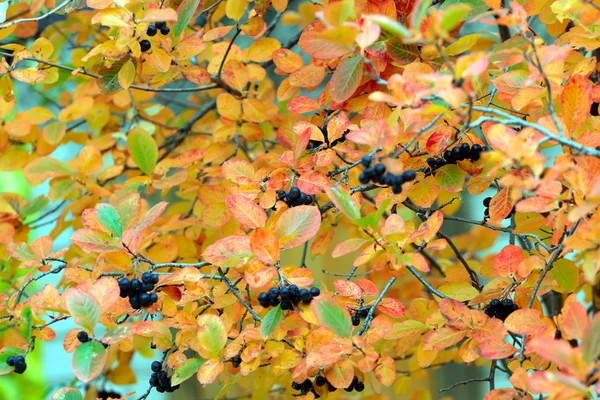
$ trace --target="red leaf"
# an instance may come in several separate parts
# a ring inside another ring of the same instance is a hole
[[[236,220],[247,227],[252,228],[264,227],[266,223],[267,217],[266,212],[252,200],[242,195],[232,195],[227,197],[225,201],[228,209]]]
[[[289,249],[300,245],[312,238],[319,230],[321,222],[321,215],[317,207],[309,206],[298,206],[285,211],[281,216],[277,222],[273,232],[278,239],[282,250]]]
[[[512,277],[517,272],[519,265],[523,260],[523,256],[521,248],[515,245],[506,245],[494,259],[494,271],[498,277]]]
[[[258,228],[250,235],[250,247],[255,256],[261,261],[268,264],[274,264],[279,260],[280,252],[278,240],[272,232],[263,228]]]
[[[386,297],[385,296],[377,307],[378,310],[387,315],[393,318],[402,318],[405,314],[405,307],[401,301],[393,298]]]
[[[341,103],[349,99],[360,85],[363,73],[364,63],[360,56],[354,56],[345,59],[340,63],[338,65],[332,76],[329,84],[331,97],[336,102]]]
[[[353,282],[346,280],[335,280],[334,283],[336,290],[341,296],[345,296],[354,299],[358,299],[363,295],[363,291],[358,285]]]

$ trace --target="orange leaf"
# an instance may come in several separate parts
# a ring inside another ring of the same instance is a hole
[[[429,351],[442,350],[452,346],[456,344],[462,340],[466,335],[463,331],[448,327],[442,327],[426,335],[423,340],[423,349]]]
[[[521,248],[515,245],[506,245],[494,259],[494,271],[498,277],[512,277],[517,271],[520,264],[523,260],[523,256]]]
[[[335,387],[339,389],[344,389],[348,387],[352,382],[354,376],[354,372],[353,363],[348,359],[344,359],[337,362],[329,367],[325,371],[325,376],[329,382]]]
[[[380,303],[377,307],[378,310],[387,315],[393,318],[402,318],[405,314],[405,307],[401,301],[390,297],[384,297]]]
[[[321,222],[321,215],[317,207],[309,206],[298,206],[287,210],[283,213],[277,222],[273,232],[278,239],[282,250],[289,249],[300,245],[312,238],[319,230]]]
[[[568,131],[568,138],[580,127],[584,124],[588,116],[592,102],[591,96],[592,94],[592,87],[588,79],[581,75],[577,74],[572,76],[567,82],[564,87],[560,98],[562,107],[562,116]]]
[[[345,296],[354,299],[358,299],[363,295],[363,291],[358,285],[353,282],[346,280],[335,280],[334,283],[336,290],[341,296]]]
[[[225,201],[228,209],[236,220],[242,224],[250,228],[264,227],[266,223],[267,217],[266,212],[252,200],[242,195],[232,195],[227,197]]]
[[[268,264],[275,264],[279,259],[280,253],[279,242],[273,233],[267,229],[259,227],[250,235],[250,247],[255,256],[261,261]]]
[[[548,324],[542,319],[543,315],[539,310],[533,309],[521,309],[515,311],[508,316],[504,322],[505,327],[510,331],[517,334],[534,335],[545,329],[550,328]]]
[[[223,372],[224,368],[224,363],[217,359],[212,359],[203,363],[198,371],[197,376],[199,383],[204,384],[209,384],[214,382],[217,377]]]
[[[499,222],[506,218],[511,212],[514,206],[514,203],[511,198],[510,193],[511,192],[510,188],[505,187],[499,191],[492,199],[490,203],[489,208],[490,219],[495,222]]]

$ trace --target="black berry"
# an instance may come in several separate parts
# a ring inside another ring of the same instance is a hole
[[[6,361],[7,365],[10,366],[14,366],[15,362],[15,356],[9,356]]]
[[[161,362],[157,361],[153,361],[151,365],[151,369],[152,371],[157,373],[162,370],[162,367]]]
[[[408,182],[414,180],[416,177],[416,172],[413,170],[407,170],[402,173],[402,179],[404,182]]]
[[[170,30],[171,29],[167,26],[164,27],[160,29],[160,33],[163,35],[165,35],[169,34]]]
[[[357,315],[353,315],[351,319],[352,321],[353,326],[357,326],[360,325],[361,319]]]
[[[83,331],[79,331],[77,335],[77,338],[79,342],[84,343],[88,342],[90,340],[87,332]]]
[[[310,295],[311,293],[312,297],[318,297],[320,294],[320,289],[316,287],[312,287],[310,290]]]
[[[361,164],[366,168],[370,167],[372,161],[372,157],[368,155],[361,158]]]
[[[139,42],[141,51],[143,52],[147,52],[151,48],[151,44],[149,40],[145,39],[144,39]]]
[[[317,386],[321,386],[325,385],[326,382],[327,384],[327,379],[323,376],[320,375],[316,377],[315,382]]]
[[[162,30],[162,28],[167,26],[166,22],[162,21],[158,22],[157,22],[154,24],[156,28],[160,30],[161,28]]]
[[[156,35],[158,30],[157,29],[155,25],[149,25],[147,29],[146,34],[149,36],[154,36]]]

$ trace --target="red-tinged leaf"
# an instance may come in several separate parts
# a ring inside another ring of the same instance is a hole
[[[295,87],[306,88],[318,86],[324,79],[326,75],[325,67],[314,65],[309,65],[304,67],[303,67],[293,73],[289,77],[289,81],[290,85]]]
[[[309,206],[298,206],[287,210],[283,213],[277,222],[273,233],[278,238],[282,250],[293,248],[302,244],[314,236],[319,230],[321,222],[321,215],[317,207]]]
[[[255,172],[253,166],[248,162],[244,160],[238,159],[231,159],[223,164],[221,168],[223,176],[227,179],[235,183],[241,183],[250,180],[250,181],[254,180]]]
[[[173,26],[174,38],[178,39],[180,35],[185,29],[194,14],[200,3],[200,0],[184,0],[179,6],[177,10],[177,20]]]
[[[199,383],[204,384],[209,384],[214,382],[219,375],[223,372],[224,368],[224,363],[217,359],[211,359],[202,364],[202,365],[198,371],[197,376]]]
[[[272,267],[266,267],[258,269],[254,269],[250,270],[247,266],[244,272],[245,278],[251,289],[257,289],[262,287],[266,285],[272,281],[277,278],[277,272],[276,268]]]
[[[545,329],[549,328],[549,325],[544,322],[542,313],[538,310],[534,309],[519,309],[509,315],[504,322],[504,326],[510,331],[516,334],[534,335]]]
[[[561,95],[562,116],[568,131],[568,137],[584,124],[589,114],[592,101],[592,86],[587,78],[581,75],[576,74],[569,79],[563,88]]]
[[[306,96],[299,96],[290,100],[290,101],[287,105],[288,111],[295,113],[305,113],[314,112],[320,109],[319,105],[316,100]]]
[[[365,295],[368,296],[375,296],[379,294],[379,290],[375,284],[371,281],[363,278],[359,278],[356,282],[359,287],[363,290]]]
[[[425,324],[419,321],[413,320],[407,320],[399,323],[394,323],[391,331],[385,335],[386,340],[396,340],[408,337],[408,336],[419,335],[424,332],[429,330],[429,327]]]
[[[174,386],[179,384],[190,378],[192,376],[197,373],[199,369],[204,362],[204,360],[197,358],[190,358],[182,364],[175,369],[173,374],[171,378],[171,385]]]
[[[528,344],[526,348],[525,354],[537,353],[541,357],[554,364],[561,369],[567,369],[573,371],[583,371],[587,369],[586,365],[583,358],[582,352],[577,349],[572,348],[569,343],[563,340],[556,340],[552,338],[539,337],[531,340]]]
[[[456,344],[462,340],[466,335],[463,331],[452,328],[446,327],[442,327],[426,335],[423,340],[423,349],[429,351],[442,350],[452,346]]]
[[[514,203],[511,198],[510,194],[511,190],[505,187],[500,190],[492,199],[490,203],[489,208],[490,220],[495,222],[499,222],[506,218],[511,212],[514,206]]]
[[[225,201],[228,209],[236,220],[246,227],[255,228],[264,227],[266,223],[267,217],[266,212],[252,200],[245,196],[241,195],[232,195],[227,197]]]
[[[387,386],[391,386],[396,379],[396,368],[393,362],[385,362],[380,364],[374,369],[374,374],[376,378],[382,385]]]
[[[360,85],[363,73],[364,65],[363,59],[359,56],[354,56],[345,59],[338,65],[331,78],[330,83],[330,94],[333,100],[339,103],[344,102],[352,96],[358,87]]]
[[[429,154],[441,154],[449,146],[453,131],[449,128],[442,128],[430,135],[426,143],[426,147]]]
[[[452,299],[446,298],[448,299],[442,299],[439,303],[439,309],[441,313],[448,321],[454,323],[455,328],[463,329],[467,327],[472,325],[471,310],[467,306],[460,302]]]
[[[517,400],[532,399],[531,394],[523,394],[515,389],[511,389],[503,388],[501,389],[496,389],[491,391],[487,393],[483,400]]]
[[[421,240],[427,242],[433,239],[441,227],[443,223],[444,217],[442,212],[438,210],[431,215],[420,227],[417,231],[411,234],[408,239],[409,242],[413,242],[417,240]]]
[[[338,209],[348,217],[353,220],[360,218],[360,213],[361,205],[357,202],[351,196],[350,190],[343,186],[338,185],[326,188],[325,191],[329,198]]]
[[[70,288],[63,295],[66,308],[73,317],[73,322],[81,326],[88,332],[93,332],[93,330],[100,318],[100,305],[97,299],[91,294],[87,293],[80,289]]]
[[[514,354],[517,350],[515,347],[507,343],[505,343],[501,340],[487,340],[479,343],[479,351],[482,356],[491,360],[495,360],[504,359],[509,357]]]
[[[566,311],[563,311],[563,317],[561,325],[561,330],[564,337],[569,340],[574,339],[580,340],[584,338],[584,336],[588,329],[590,323],[587,314],[586,308],[578,301],[573,301]]]
[[[101,253],[118,251],[122,249],[121,245],[110,236],[105,233],[84,229],[80,229],[71,235],[71,241],[87,253],[92,252],[97,252]]]
[[[134,232],[135,232],[134,236],[146,228],[152,225],[161,215],[167,207],[168,203],[163,201],[159,203],[154,206],[143,216],[135,227]]]
[[[68,166],[68,165],[61,161],[50,157],[41,157],[29,163],[23,170],[24,177],[31,186],[36,186],[51,178],[66,176],[70,176],[74,173]]]
[[[359,299],[363,295],[363,291],[358,285],[353,282],[346,280],[340,280],[342,279],[334,281],[334,285],[339,295],[348,297],[352,299]]]
[[[499,277],[513,277],[517,271],[520,264],[523,260],[523,256],[521,248],[515,245],[506,245],[494,259],[494,270],[495,274]]]
[[[330,384],[339,389],[344,389],[350,386],[354,377],[354,370],[353,363],[348,359],[344,359],[337,362],[326,369],[325,370],[325,376]]]
[[[310,269],[306,268],[296,268],[292,267],[293,269],[289,271],[290,267],[286,267],[284,270],[284,275],[291,283],[296,285],[300,287],[305,287],[311,285],[314,281],[314,274]]]
[[[83,400],[83,397],[81,393],[78,389],[71,387],[65,387],[56,391],[52,396],[52,400]]]
[[[198,326],[197,337],[200,355],[206,358],[218,357],[227,342],[227,331],[222,319],[215,315],[205,314],[199,317],[197,321]]]
[[[250,245],[250,237],[246,236],[231,236],[220,239],[216,242],[208,246],[204,251],[202,255],[205,260],[211,264],[225,268],[235,267],[253,255]]]
[[[369,242],[369,240],[360,238],[351,238],[339,243],[334,249],[332,253],[332,257],[337,258],[358,250],[363,246]]]
[[[280,255],[279,242],[274,234],[270,230],[263,228],[258,228],[250,235],[250,247],[253,254],[261,261],[267,264],[275,264],[279,259]]]
[[[585,335],[581,346],[583,355],[585,361],[589,363],[596,359],[600,354],[600,313],[596,313],[592,321],[588,330]]]
[[[183,77],[189,81],[198,85],[205,85],[210,83],[210,76],[205,68],[201,66],[188,66],[181,69],[181,74],[182,72]]]
[[[388,297],[384,297],[377,307],[377,311],[378,310],[387,315],[393,318],[400,318],[404,317],[405,313],[405,307],[400,300]]]
[[[203,275],[197,268],[189,266],[179,269],[171,273],[166,276],[162,277],[156,287],[159,287],[169,285],[178,285],[182,284],[186,282],[197,282],[203,279]]]
[[[310,128],[307,128],[299,135],[298,136],[294,150],[294,157],[297,161],[300,158],[306,149],[311,138],[312,133]]]
[[[311,302],[312,311],[320,325],[330,330],[336,335],[349,338],[352,333],[352,324],[350,316],[347,310],[339,303],[335,299],[319,296]]]
[[[20,261],[39,261],[38,255],[34,254],[30,247],[27,243],[9,243],[7,246],[7,250],[10,255],[11,256]]]
[[[317,171],[311,170],[304,174],[299,177],[296,182],[298,188],[304,193],[311,195],[317,194],[322,192],[329,187],[330,181],[324,173]]]
[[[101,307],[100,311],[104,314],[114,306],[118,302],[119,298],[120,291],[119,286],[117,280],[112,278],[104,277],[98,281],[89,289],[89,293],[96,299],[101,299],[100,305]]]
[[[326,28],[323,22],[317,19],[303,31],[299,41],[299,45],[303,52],[313,57],[321,59],[328,59],[337,58],[342,56],[349,52],[350,49],[347,46],[323,39],[320,35],[320,32],[324,31]]]
[[[96,341],[89,341],[78,346],[73,356],[72,365],[73,371],[78,379],[83,382],[89,382],[101,373],[106,362],[107,356],[106,350],[102,344]]]

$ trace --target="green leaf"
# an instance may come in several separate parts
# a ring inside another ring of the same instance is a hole
[[[347,310],[335,300],[331,298],[319,297],[311,302],[311,308],[319,324],[327,328],[337,335],[343,337],[351,338],[352,330],[352,324],[350,316]]]
[[[18,348],[10,347],[5,347],[0,354],[0,375],[4,375],[9,373],[13,371],[15,367],[7,366],[6,362],[9,356],[25,355],[24,351]]]
[[[394,36],[387,41],[387,49],[391,57],[398,63],[407,64],[411,63],[420,57],[418,46],[414,44],[404,44],[399,36]]]
[[[442,21],[441,28],[448,32],[451,31],[458,26],[461,22],[465,21],[466,17],[470,13],[471,7],[467,4],[458,4],[447,7],[443,16]]]
[[[49,203],[49,199],[44,195],[40,195],[31,201],[27,203],[25,207],[21,210],[20,215],[24,218],[29,217],[37,213],[46,207]]]
[[[136,128],[129,132],[127,140],[128,149],[134,161],[141,171],[145,173],[146,175],[151,176],[158,160],[158,148],[152,136],[144,130],[140,128]]]
[[[370,15],[368,18],[374,23],[380,26],[382,30],[390,33],[393,35],[398,35],[404,37],[410,37],[410,31],[400,23],[386,16],[382,15]]]
[[[356,56],[347,58],[338,65],[331,78],[330,93],[333,100],[339,103],[344,102],[352,96],[358,87],[360,85],[363,73],[364,63],[360,56]]]
[[[367,216],[353,221],[353,223],[360,227],[366,228],[367,227],[375,228],[377,224],[380,220],[382,216],[385,212],[391,200],[392,199],[386,199],[380,206],[375,213],[371,214]]]
[[[263,339],[267,339],[277,328],[281,320],[282,313],[280,305],[272,309],[267,313],[263,319],[260,327],[261,335]]]
[[[411,14],[411,24],[414,29],[419,30],[424,19],[428,9],[431,7],[431,0],[425,0],[423,1],[418,1],[413,10]]]
[[[326,188],[325,191],[330,199],[339,210],[352,220],[356,219],[360,217],[360,205],[351,197],[350,192],[347,188],[342,187],[337,185],[335,186]]]
[[[177,41],[182,32],[183,32],[200,4],[200,0],[184,0],[180,5],[177,10],[178,18],[173,27],[174,37]]]
[[[592,320],[590,327],[586,333],[584,337],[581,345],[582,349],[583,358],[586,363],[591,363],[595,361],[600,355],[600,316],[598,313]]]
[[[96,214],[98,219],[100,223],[110,231],[113,236],[120,238],[123,233],[122,222],[120,217],[115,207],[109,204],[98,204],[96,207]]]
[[[24,338],[29,339],[31,335],[33,321],[32,323],[32,314],[30,305],[26,305],[21,313],[20,332]]]
[[[74,353],[72,364],[73,370],[78,379],[83,382],[89,382],[101,373],[107,358],[107,351],[101,343],[94,341],[89,341],[78,346]]]
[[[436,183],[440,186],[441,189],[447,192],[458,192],[462,190],[465,178],[465,174],[463,170],[457,165],[453,164],[448,164],[439,169],[435,174]]]
[[[123,59],[117,60],[111,65],[107,67],[102,68],[99,70],[101,77],[98,81],[98,85],[102,94],[114,94],[119,92],[123,90],[123,89],[119,83],[118,78],[119,72],[123,66],[130,58],[125,56]]]
[[[99,320],[100,316],[100,305],[94,296],[80,289],[73,288],[68,290],[64,293],[65,303],[67,309],[73,317],[73,321],[84,328],[87,332],[92,332]]]
[[[83,396],[79,390],[72,387],[64,387],[55,392],[52,397],[52,400],[83,400]]]
[[[196,358],[192,358],[187,360],[175,370],[171,378],[171,385],[174,386],[188,379],[197,373],[200,367],[204,362],[204,360]]]
[[[573,261],[566,259],[559,259],[554,264],[552,268],[549,272],[549,277],[558,283],[558,287],[553,289],[559,293],[571,293],[575,291],[579,282],[579,269]]]
[[[471,19],[484,13],[488,11],[491,8],[482,0],[448,0],[444,1],[440,7],[441,10],[445,10],[449,8],[454,5],[466,5],[470,6],[470,11],[466,15],[465,19]]]

